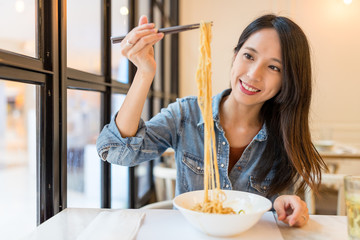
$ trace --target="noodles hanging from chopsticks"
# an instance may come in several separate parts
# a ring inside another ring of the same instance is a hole
[[[212,92],[211,69],[211,52],[210,45],[212,36],[211,27],[211,23],[202,23],[200,25],[200,55],[198,69],[197,67],[196,79],[198,87],[198,104],[200,108],[204,123],[204,197],[204,201],[194,206],[193,210],[202,212],[227,214],[236,212],[231,208],[224,208],[223,203],[226,198],[225,193],[220,188],[219,172],[217,160],[215,136],[212,109]]]

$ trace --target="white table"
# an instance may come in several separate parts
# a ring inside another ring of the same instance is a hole
[[[235,237],[225,239],[321,239],[347,239],[346,216],[327,216],[311,215],[308,224],[301,228],[295,228],[289,227],[282,223],[277,223],[272,212],[267,212],[255,226],[249,230]],[[184,239],[188,240],[193,239],[220,239],[208,236],[198,231],[188,223],[178,210],[171,210],[145,209],[147,210],[133,210],[136,211],[145,211],[145,218],[137,235],[138,240],[144,239],[148,240],[155,239],[159,240],[164,239]],[[117,211],[112,209],[91,209],[69,208],[64,210],[39,226],[35,230],[27,239],[48,240],[48,239],[57,240],[65,240],[76,239],[98,214],[103,211]]]

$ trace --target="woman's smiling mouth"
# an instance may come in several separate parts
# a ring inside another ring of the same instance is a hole
[[[261,91],[250,85],[249,85],[241,80],[239,80],[240,82],[240,87],[243,93],[247,94],[248,95],[253,95]]]

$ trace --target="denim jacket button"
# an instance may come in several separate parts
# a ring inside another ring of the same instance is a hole
[[[224,164],[221,164],[221,167],[224,167]]]
[[[229,188],[229,185],[228,184],[224,187]]]
[[[202,169],[198,166],[197,169],[198,170]]]
[[[223,140],[222,145],[225,145],[227,143],[224,141]]]

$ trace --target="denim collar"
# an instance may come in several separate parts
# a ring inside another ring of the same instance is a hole
[[[231,93],[231,89],[226,89],[219,94],[218,94],[212,97],[212,105],[213,119],[215,123],[215,124],[220,131],[224,131],[223,130],[220,124],[220,119],[219,112],[220,104],[222,99],[227,96]],[[264,123],[261,129],[258,133],[254,138],[254,140],[260,141],[264,141],[267,140],[267,128],[265,123]],[[197,125],[199,127],[203,125],[204,123],[202,116],[201,114],[199,121]]]

